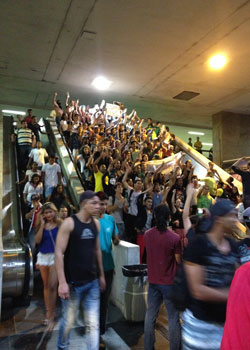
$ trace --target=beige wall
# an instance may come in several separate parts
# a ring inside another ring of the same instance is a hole
[[[214,162],[221,166],[223,161],[242,157],[250,155],[250,115],[244,114],[240,114],[222,111],[212,116],[213,128],[213,148]]]

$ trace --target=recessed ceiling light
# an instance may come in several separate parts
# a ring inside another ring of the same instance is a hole
[[[96,77],[93,81],[92,84],[96,89],[101,90],[106,90],[111,86],[112,82],[106,78],[102,76],[100,76]]]
[[[195,135],[205,135],[205,133],[201,132],[192,131],[188,131],[188,134]]]
[[[213,144],[211,143],[202,142],[203,145],[206,146],[213,146]]]
[[[9,114],[14,115],[12,114],[17,115],[23,115],[23,117],[26,113],[22,111],[8,110],[2,110],[3,113]]]
[[[217,70],[221,69],[226,65],[227,61],[227,59],[225,55],[223,54],[219,54],[212,56],[209,60],[209,64],[211,68]]]

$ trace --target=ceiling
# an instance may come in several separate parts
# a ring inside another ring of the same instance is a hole
[[[17,1],[1,0],[0,5],[0,104],[47,109],[51,109],[53,92],[58,91],[60,99],[64,100],[65,93],[69,90],[73,98],[79,98],[82,104],[99,103],[103,97],[108,101],[117,100],[123,101],[130,108],[134,107],[144,116],[151,116],[155,119],[178,125],[197,125],[211,128],[211,115],[223,110],[245,113],[250,112],[250,1],[242,0],[191,0],[136,0],[45,0],[39,1],[29,0]],[[227,54],[229,62],[223,71],[210,71],[207,64],[209,57],[216,52],[223,52]],[[102,93],[95,91],[91,84],[92,80],[100,74],[105,76],[113,82],[108,92]],[[198,96],[189,101],[181,101],[172,98],[184,90],[198,92]]]

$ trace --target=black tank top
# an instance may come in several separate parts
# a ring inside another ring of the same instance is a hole
[[[73,215],[72,218],[74,222],[74,228],[70,235],[69,241],[64,256],[64,266],[66,281],[77,286],[91,281],[97,278],[97,271],[95,250],[96,248],[96,240],[98,232],[93,217],[90,223],[84,223],[79,220],[76,215]]]

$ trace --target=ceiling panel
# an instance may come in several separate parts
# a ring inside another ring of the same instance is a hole
[[[250,66],[249,54],[250,18],[250,1],[240,0],[195,0],[191,1],[175,0],[144,0],[136,1],[98,0],[46,0],[40,1],[26,0],[13,2],[2,0],[0,4],[0,44],[2,49],[0,55],[0,83],[2,87],[0,102],[20,103],[37,106],[50,106],[52,93],[57,90],[63,100],[68,89],[75,98],[79,97],[82,103],[97,102],[103,97],[108,100],[121,99],[131,107],[135,106],[142,112],[146,114],[158,113],[158,117],[181,123],[211,124],[211,115],[223,109],[234,111],[247,110],[249,106],[250,82],[249,78]],[[227,52],[230,62],[222,72],[211,72],[207,66],[208,57],[217,50]],[[92,81],[97,74],[104,74],[113,82],[109,92],[99,94],[91,86]],[[176,101],[171,98],[184,90],[200,92],[199,96],[190,101]],[[83,32],[91,32],[87,36]]]

